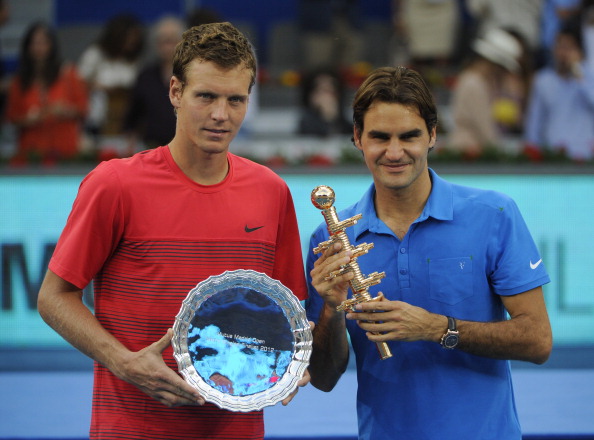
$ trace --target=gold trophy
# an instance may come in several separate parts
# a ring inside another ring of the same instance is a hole
[[[350,242],[344,229],[355,224],[362,218],[362,214],[358,214],[348,219],[339,221],[336,209],[333,205],[335,200],[335,192],[328,186],[323,185],[315,187],[311,194],[311,200],[314,206],[322,211],[330,235],[330,239],[321,243],[312,251],[316,254],[320,253],[336,242],[341,242],[343,250],[352,250],[352,257],[350,262],[329,274],[326,279],[328,280],[348,272],[354,272],[354,278],[348,282],[353,292],[353,297],[344,301],[337,307],[337,311],[353,311],[355,306],[360,303],[374,301],[381,301],[385,298],[381,293],[374,299],[368,292],[369,287],[380,283],[386,272],[374,272],[366,278],[362,273],[357,262],[358,257],[365,254],[374,247],[373,243],[363,243],[355,247]],[[383,342],[376,343],[382,361],[393,356],[387,343]]]

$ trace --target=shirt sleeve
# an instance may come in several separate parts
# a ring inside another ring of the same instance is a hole
[[[325,241],[329,238],[323,236],[324,229],[320,225],[311,236],[306,261],[306,270],[308,294],[308,298],[306,302],[306,311],[308,320],[315,322],[317,324],[324,302],[322,298],[314,287],[313,287],[310,273],[314,266],[315,262],[319,258],[319,254],[314,254],[313,249],[318,246],[321,242]]]
[[[91,172],[82,182],[65,226],[49,264],[49,268],[57,275],[81,289],[87,286],[100,270],[115,249],[123,234],[124,226],[124,219],[121,190],[117,176],[112,170],[108,163],[104,162]]]
[[[583,77],[579,80],[578,80],[581,88],[581,92],[580,94],[586,102],[586,106],[590,108],[590,110],[594,110],[594,72],[583,63],[582,68],[583,73]]]
[[[485,88],[485,84],[474,75],[462,75],[452,97],[452,109],[454,121],[454,129],[451,137],[452,147],[463,147],[482,146],[495,143],[497,139],[497,134],[492,114],[492,105],[488,90]]]
[[[496,258],[492,258],[491,283],[495,292],[500,295],[515,295],[543,285],[551,281],[538,249],[517,205],[511,198],[499,210],[499,220],[496,232],[492,237],[491,247]]]
[[[284,206],[279,207],[282,212],[279,222],[279,230],[277,236],[275,265],[274,272],[274,278],[279,280],[294,293],[299,300],[305,300],[307,297],[307,288],[306,288],[302,254],[299,231],[292,196],[288,187],[284,185],[285,196],[284,199]]]

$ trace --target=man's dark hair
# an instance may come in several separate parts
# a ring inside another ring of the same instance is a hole
[[[192,61],[196,60],[213,62],[218,66],[225,69],[229,69],[242,66],[251,71],[250,91],[255,83],[257,64],[253,47],[247,38],[229,22],[221,22],[217,23],[210,23],[192,27],[183,34],[181,42],[177,45],[173,61],[173,75],[184,85],[186,81],[186,75],[188,67]]]
[[[371,105],[375,102],[396,103],[417,109],[420,115],[425,121],[429,134],[437,125],[437,111],[433,96],[425,81],[419,73],[411,69],[400,66],[398,67],[384,67],[373,70],[356,92],[353,102],[353,121],[356,132],[360,135],[363,131],[364,118]]]
[[[562,22],[558,31],[557,36],[563,35],[572,38],[575,43],[578,47],[581,53],[584,54],[584,48],[582,32],[581,18],[581,14],[577,14],[568,18]]]

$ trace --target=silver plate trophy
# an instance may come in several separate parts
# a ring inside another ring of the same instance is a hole
[[[188,383],[198,390],[204,399],[224,409],[243,412],[259,410],[277,403],[290,395],[296,388],[308,365],[312,347],[312,333],[303,308],[291,291],[281,283],[262,273],[251,270],[235,270],[211,277],[201,282],[189,292],[175,320],[172,344],[175,358],[181,374]]]

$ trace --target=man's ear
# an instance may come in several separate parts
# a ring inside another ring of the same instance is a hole
[[[170,101],[176,111],[181,105],[181,98],[183,91],[183,85],[181,81],[174,76],[172,76],[170,82],[169,93]]]
[[[356,148],[362,151],[361,139],[361,135],[359,131],[355,125],[353,128],[353,142]]]
[[[429,150],[433,149],[436,143],[437,131],[436,127],[433,127],[432,131],[431,129],[430,137]]]

